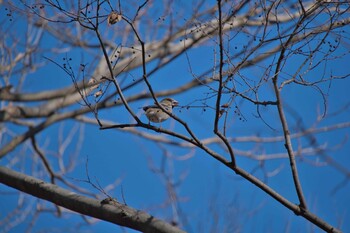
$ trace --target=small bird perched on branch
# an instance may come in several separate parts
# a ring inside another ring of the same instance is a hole
[[[145,112],[146,117],[147,115],[148,120],[152,122],[159,123],[164,121],[168,119],[171,116],[165,112],[157,105],[152,105],[148,106],[142,107]],[[159,103],[163,108],[165,110],[169,113],[173,113],[172,112],[173,107],[178,106],[179,103],[175,100],[171,98],[166,98],[162,100]]]

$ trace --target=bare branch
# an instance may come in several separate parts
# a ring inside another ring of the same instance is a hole
[[[103,204],[98,200],[85,197],[64,189],[52,184],[46,183],[44,181],[14,171],[4,167],[0,167],[0,182],[11,187],[34,196],[48,201],[76,212],[82,214],[100,219],[116,224],[144,232],[183,232],[183,231],[167,223],[152,216],[145,212],[131,208],[116,201],[111,204]]]

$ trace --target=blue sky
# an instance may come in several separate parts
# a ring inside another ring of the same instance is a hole
[[[37,139],[42,147],[46,149],[56,168],[57,166],[54,156],[58,149],[60,134],[67,135],[73,127],[79,127],[83,141],[76,161],[77,165],[75,170],[65,177],[70,180],[86,179],[85,165],[88,158],[89,175],[103,187],[120,178],[121,184],[109,194],[135,208],[142,209],[162,219],[171,220],[175,210],[179,213],[183,229],[189,232],[209,232],[212,228],[224,233],[227,226],[242,232],[302,232],[309,231],[320,232],[319,229],[281,205],[252,184],[238,176],[202,151],[157,144],[129,133],[116,130],[101,130],[95,125],[84,125],[71,120],[53,125],[39,134]],[[326,158],[331,158],[347,169],[350,163],[349,153],[350,145],[348,141],[349,129],[344,128],[315,135],[318,144],[330,148],[324,153],[319,153],[297,157],[300,179],[310,211],[345,232],[350,232],[349,215],[348,211],[350,204],[350,187],[347,182],[333,194],[332,190],[345,179],[345,175],[333,167],[324,164]],[[324,110],[324,99],[315,88],[291,84],[285,87],[282,93],[286,111],[292,133],[303,127],[321,127],[349,121],[350,113],[348,108],[342,109],[349,104],[348,90],[350,79],[341,79],[319,85],[327,100],[327,116],[316,124],[317,118]],[[283,135],[275,107],[271,106],[260,108],[265,123],[256,117],[257,113],[256,106],[238,99],[232,107],[237,106],[241,114],[230,112],[227,133],[232,137],[255,136],[267,137]],[[56,54],[45,52],[36,55],[35,60],[46,64],[29,74],[24,83],[23,91],[32,92],[71,85],[71,79],[58,67],[44,59],[44,55],[61,64],[66,56],[72,57],[73,68],[78,69],[82,57],[91,66],[96,62],[92,56],[84,50],[73,49],[66,53]],[[294,203],[298,202],[292,180],[288,159],[272,159],[261,162],[242,156],[237,156],[238,165],[265,181],[279,193]],[[71,214],[58,219],[50,214],[42,214],[33,229],[34,232],[62,232],[62,224],[66,232],[125,232],[120,227],[101,221],[91,226],[82,224],[81,217]],[[150,81],[155,91],[166,90],[193,80],[186,56],[182,55],[169,65],[150,76]],[[214,110],[193,107],[174,110],[175,114],[189,124],[193,130],[202,138],[213,136],[212,131]],[[347,42],[350,30],[344,27],[344,43],[339,46],[336,54],[346,54],[338,60],[329,60],[325,69],[320,68],[304,75],[311,80],[325,74],[343,75],[350,73],[348,47]],[[187,53],[194,72],[198,75],[210,68],[214,62],[213,42],[202,47],[194,48]],[[150,170],[150,162],[159,169],[163,161],[172,181],[181,181],[176,189],[179,200],[174,211],[170,204],[164,208],[160,207],[167,199],[167,193],[161,176]],[[285,153],[283,142],[261,144],[235,142],[231,144],[236,150],[255,151],[259,154]],[[200,100],[211,94],[209,88],[204,86],[173,96],[182,106],[203,104]],[[18,196],[12,194],[13,190],[1,185],[0,192],[6,192],[0,201],[1,219],[16,206]],[[133,122],[122,106],[101,111],[101,118],[124,123]],[[254,81],[258,79],[273,60],[269,59],[257,65],[241,70],[240,75]],[[1,20],[6,20],[4,31],[13,29],[18,38],[24,39],[25,31],[19,26],[24,18],[19,17],[9,23],[4,15],[5,9],[1,7]],[[0,161],[0,164],[8,166],[9,161],[21,152],[27,166],[32,166],[33,152],[20,147]],[[287,79],[298,67],[300,57],[294,56],[287,65],[280,79]],[[75,152],[80,138],[76,135],[72,143],[64,153],[65,162],[69,164],[69,159]],[[268,100],[273,99],[273,92],[271,84],[266,84],[259,91],[260,98]],[[138,113],[143,121],[147,122],[145,116],[141,114],[140,107],[154,102],[149,99],[131,103],[132,108]],[[310,147],[310,137],[293,139],[293,148]],[[184,133],[182,126],[173,120],[162,123],[162,127]],[[236,45],[241,48],[245,43],[246,33],[235,38],[230,45],[233,52]],[[21,232],[28,228],[29,218],[9,232]],[[127,92],[126,96],[147,90],[145,83]],[[54,43],[51,36],[45,35],[44,47],[50,47]],[[9,82],[14,85],[19,85],[20,75],[14,75]],[[130,72],[128,77],[141,77],[141,71],[137,69]],[[83,182],[75,181],[78,185],[88,188],[96,193],[100,193]],[[22,133],[25,129],[11,125],[11,129],[16,133]],[[209,146],[222,154],[226,153],[220,146]],[[157,21],[158,17],[163,16],[155,10],[153,21]],[[150,130],[140,129],[148,133],[161,135]],[[210,105],[216,99],[212,98],[205,102]],[[191,154],[190,159],[182,160],[183,156]],[[29,203],[35,206],[36,200],[31,198]],[[165,154],[173,159],[164,160]],[[121,23],[114,28],[127,26]],[[335,116],[331,113],[343,111]],[[335,40],[330,36],[329,41]]]

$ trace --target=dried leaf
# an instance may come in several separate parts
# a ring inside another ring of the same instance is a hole
[[[109,14],[107,19],[108,25],[111,25],[116,23],[122,20],[122,15],[117,12],[114,11]]]
[[[94,93],[94,97],[96,98],[102,95],[103,92],[100,90],[101,91],[96,91],[98,92]]]
[[[88,86],[90,86],[89,90],[92,91],[97,88],[98,88],[99,84],[97,84],[95,83],[97,83],[97,80],[93,78],[91,78],[88,82]],[[93,85],[95,84],[96,84],[97,85]]]
[[[228,105],[230,104],[226,103],[220,106],[223,108],[228,108],[230,106]]]

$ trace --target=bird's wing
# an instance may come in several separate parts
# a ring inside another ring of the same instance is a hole
[[[146,111],[150,108],[160,108],[158,106],[154,105],[148,105],[150,106],[145,106],[144,105],[143,110]]]

